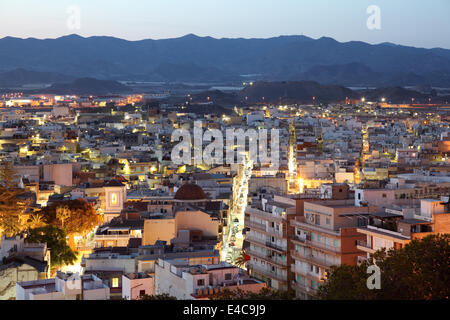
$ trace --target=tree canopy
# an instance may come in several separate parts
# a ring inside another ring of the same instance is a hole
[[[379,250],[372,255],[372,259],[381,270],[381,288],[369,290],[366,283],[368,278],[371,274],[366,272],[370,262],[365,262],[358,266],[351,266],[343,265],[332,268],[328,281],[319,288],[318,298],[332,300],[350,299],[365,300],[424,300],[449,299],[450,292],[450,234],[445,234],[428,236],[422,239],[415,239],[401,249]]]
[[[226,289],[219,292],[211,296],[211,300],[291,300],[295,298],[295,293],[292,291],[282,291],[272,290],[268,288],[263,288],[258,292],[256,293],[248,291],[245,291],[239,288],[235,289],[237,290],[232,290]]]
[[[157,301],[166,300],[177,300],[176,298],[165,293],[164,294],[154,295],[143,295],[138,299],[141,300],[153,300]]]
[[[101,215],[97,213],[93,206],[85,201],[79,199],[75,200],[56,202],[44,208],[40,211],[40,215],[47,221],[47,223],[61,228],[70,236],[77,234],[84,235],[102,223],[103,220]]]
[[[15,181],[16,174],[11,162],[2,162],[0,165],[0,234],[2,230],[6,235],[10,237],[20,233],[27,228],[26,222],[27,218],[25,213],[30,204],[30,200],[19,197],[25,193],[24,189],[17,188]]]
[[[25,242],[30,243],[47,243],[47,248],[50,248],[51,262],[52,266],[71,265],[76,261],[78,252],[72,250],[68,245],[66,241],[66,233],[61,229],[57,227],[50,225],[33,229],[29,229],[25,238]]]

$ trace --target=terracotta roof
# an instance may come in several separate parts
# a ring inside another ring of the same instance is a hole
[[[123,183],[116,179],[113,179],[109,181],[104,185],[108,187],[124,186]]]
[[[175,200],[183,200],[187,201],[200,200],[204,200],[206,199],[206,195],[201,187],[195,184],[187,183],[182,186],[176,193],[174,197]]]

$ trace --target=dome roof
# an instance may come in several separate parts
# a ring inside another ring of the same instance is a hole
[[[201,187],[195,184],[188,183],[183,185],[180,189],[178,189],[174,197],[175,200],[187,201],[204,200],[206,199],[206,195]]]

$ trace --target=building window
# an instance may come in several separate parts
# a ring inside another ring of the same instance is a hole
[[[118,203],[118,197],[117,193],[112,193],[111,198],[111,204],[113,205],[117,205]]]
[[[142,297],[143,296],[146,294],[145,290],[140,290],[139,295],[140,296]]]
[[[230,273],[226,273],[224,277],[226,281],[227,280],[228,281],[232,279],[232,274]]]
[[[204,283],[204,279],[200,279],[198,280],[197,281],[197,286],[204,286],[205,282]]]
[[[386,198],[387,196],[384,192],[382,195],[383,198]]]
[[[119,286],[119,278],[112,278],[112,288],[118,288]]]
[[[334,246],[337,247],[338,245],[338,244],[337,240],[334,240]]]
[[[329,225],[330,223],[330,218],[326,218],[326,224]]]

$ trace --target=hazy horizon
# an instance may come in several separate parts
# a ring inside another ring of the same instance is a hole
[[[315,40],[322,38],[330,38],[340,43],[359,42],[366,43],[372,45],[377,45],[390,43],[390,44],[394,45],[427,49],[439,49],[450,50],[450,48],[438,47],[432,47],[428,48],[417,46],[407,45],[399,43],[395,43],[386,41],[384,42],[372,43],[365,41],[354,39],[356,40],[341,41],[329,36],[324,35],[319,37],[312,37],[307,35],[301,34],[292,34],[286,35],[282,34],[277,36],[265,37],[224,37],[202,36],[195,34],[191,33],[179,36],[166,38],[146,38],[133,40],[120,37],[105,35],[94,35],[84,36],[77,33],[71,33],[63,35],[56,37],[40,38],[34,37],[23,37],[5,36],[0,38],[0,40],[7,38],[14,38],[24,40],[30,39],[43,40],[53,40],[65,37],[73,36],[77,36],[84,39],[100,37],[113,38],[127,41],[132,42],[136,42],[150,40],[164,40],[177,39],[185,37],[192,35],[201,38],[212,38],[217,40],[226,39],[235,40],[233,39],[258,40],[263,40],[284,37],[298,37],[303,36]]]
[[[195,0],[191,1],[175,0],[155,0],[151,1],[131,0],[126,2],[115,0],[70,0],[50,1],[16,0],[0,2],[0,38],[8,37],[46,39],[52,39],[71,34],[78,34],[83,37],[100,36],[107,36],[134,41],[178,38],[188,34],[218,38],[266,39],[284,35],[303,35],[315,39],[325,36],[340,42],[358,41],[374,44],[387,42],[406,46],[450,49],[450,0],[431,0],[427,2],[419,0],[361,0],[356,2],[352,0],[318,0],[313,2],[302,0],[248,0],[244,1],[232,0]],[[379,7],[381,20],[380,29],[369,29],[366,24],[370,14],[366,10],[373,5]],[[79,25],[72,29],[67,25],[74,8],[79,11]]]

